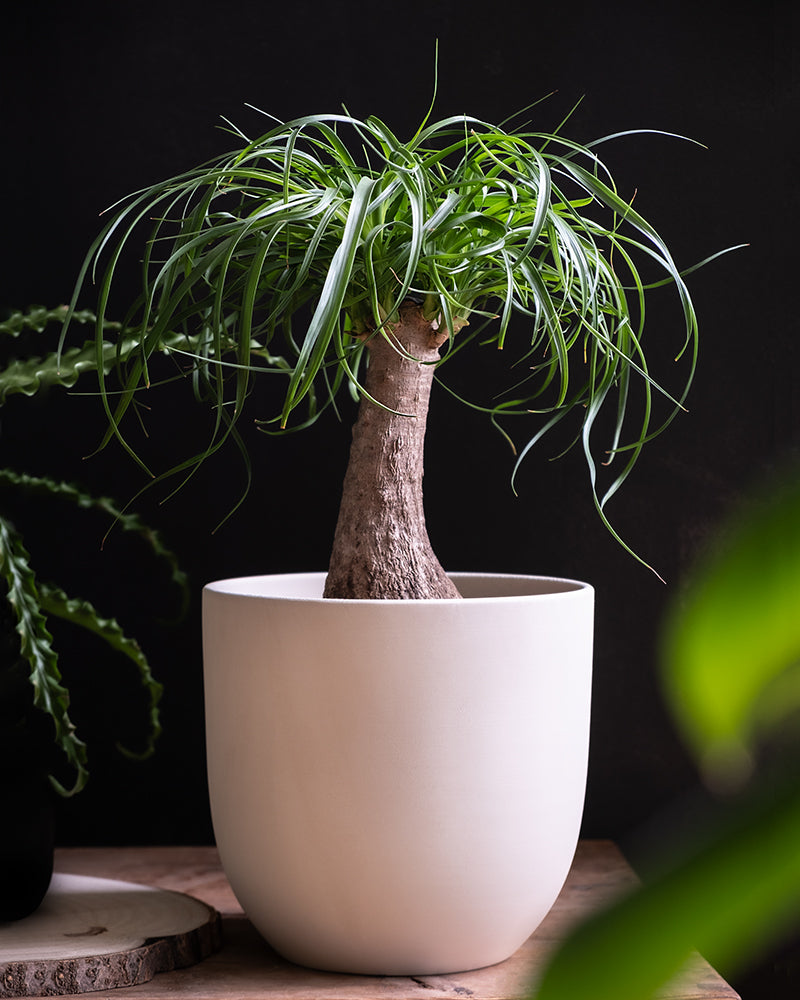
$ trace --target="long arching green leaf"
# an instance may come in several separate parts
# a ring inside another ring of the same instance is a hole
[[[260,374],[279,374],[285,381],[282,398],[257,415],[260,424],[290,431],[310,424],[335,404],[338,391],[361,392],[349,357],[360,339],[389,329],[404,298],[421,302],[426,317],[450,335],[443,367],[472,320],[497,319],[480,343],[504,349],[513,365],[531,364],[529,377],[513,383],[528,394],[518,400],[531,416],[525,457],[559,411],[576,413],[584,430],[607,425],[605,411],[612,413],[610,437],[579,432],[599,511],[630,474],[644,446],[681,412],[697,358],[698,324],[684,276],[655,227],[622,196],[596,148],[613,137],[582,144],[557,131],[511,130],[462,115],[433,120],[430,114],[407,142],[376,117],[359,120],[347,114],[307,115],[287,123],[275,120],[267,133],[251,141],[234,128],[243,148],[122,199],[89,254],[80,278],[100,271],[98,323],[104,322],[126,251],[133,251],[144,219],[154,220],[144,245],[141,299],[125,317],[136,346],[120,345],[117,361],[122,393],[112,396],[109,371],[98,372],[110,433],[137,455],[122,426],[167,339],[182,334],[196,396],[216,414],[206,448],[175,465],[173,472],[183,477],[226,444],[249,403],[268,398],[260,391]],[[683,323],[677,322],[672,356],[683,357],[684,367],[665,380],[654,371],[644,330],[646,296],[665,282],[675,289]],[[595,484],[599,466],[625,455],[609,486]],[[671,406],[655,420],[651,399],[656,392]],[[665,280],[645,278],[639,268],[662,267]]]
[[[314,314],[311,319],[300,353],[295,371],[290,381],[283,413],[283,427],[287,422],[291,411],[310,388],[314,378],[322,365],[326,350],[340,321],[340,312],[350,281],[357,248],[362,236],[362,231],[369,207],[369,203],[376,181],[366,177],[360,180],[353,195],[341,241],[333,253]]]

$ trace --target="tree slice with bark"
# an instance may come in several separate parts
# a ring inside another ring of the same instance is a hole
[[[158,973],[183,968],[200,961],[221,947],[221,920],[215,909],[188,895],[147,886],[80,875],[56,874],[44,902],[34,914],[20,921],[4,925],[0,941],[0,998],[71,994],[105,990],[145,983]]]

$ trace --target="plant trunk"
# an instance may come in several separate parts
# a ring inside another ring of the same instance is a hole
[[[435,330],[415,304],[406,301],[401,308],[399,322],[388,330],[388,337],[377,333],[368,343],[369,359],[358,416],[353,435],[324,597],[354,599],[420,599],[460,597],[433,552],[426,529],[422,495],[424,441],[430,392],[439,350],[447,338],[447,331]],[[367,395],[383,405],[376,406]]]

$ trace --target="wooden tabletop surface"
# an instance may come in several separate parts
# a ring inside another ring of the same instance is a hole
[[[455,975],[419,977],[370,977],[310,971],[285,962],[270,949],[245,917],[223,873],[215,847],[64,848],[56,851],[56,870],[146,884],[190,894],[213,906],[223,917],[223,946],[220,951],[191,968],[159,974],[146,984],[107,991],[114,1000],[183,1000],[359,1000],[436,1000],[462,998],[477,1000],[515,1000],[526,996],[543,969],[549,952],[578,919],[637,883],[635,876],[616,846],[609,841],[581,841],[569,877],[552,911],[524,946],[507,961],[492,967]],[[661,994],[665,1000],[737,1000],[738,995],[701,957],[696,955],[681,977]],[[99,1000],[103,992],[81,995]]]

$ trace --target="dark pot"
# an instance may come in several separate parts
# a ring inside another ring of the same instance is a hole
[[[33,704],[33,689],[29,679],[29,665],[18,658],[12,665],[0,660],[0,791],[3,806],[0,818],[0,921],[17,920],[29,915],[39,906],[47,891],[53,871],[55,794],[48,778],[54,745],[52,721]]]

